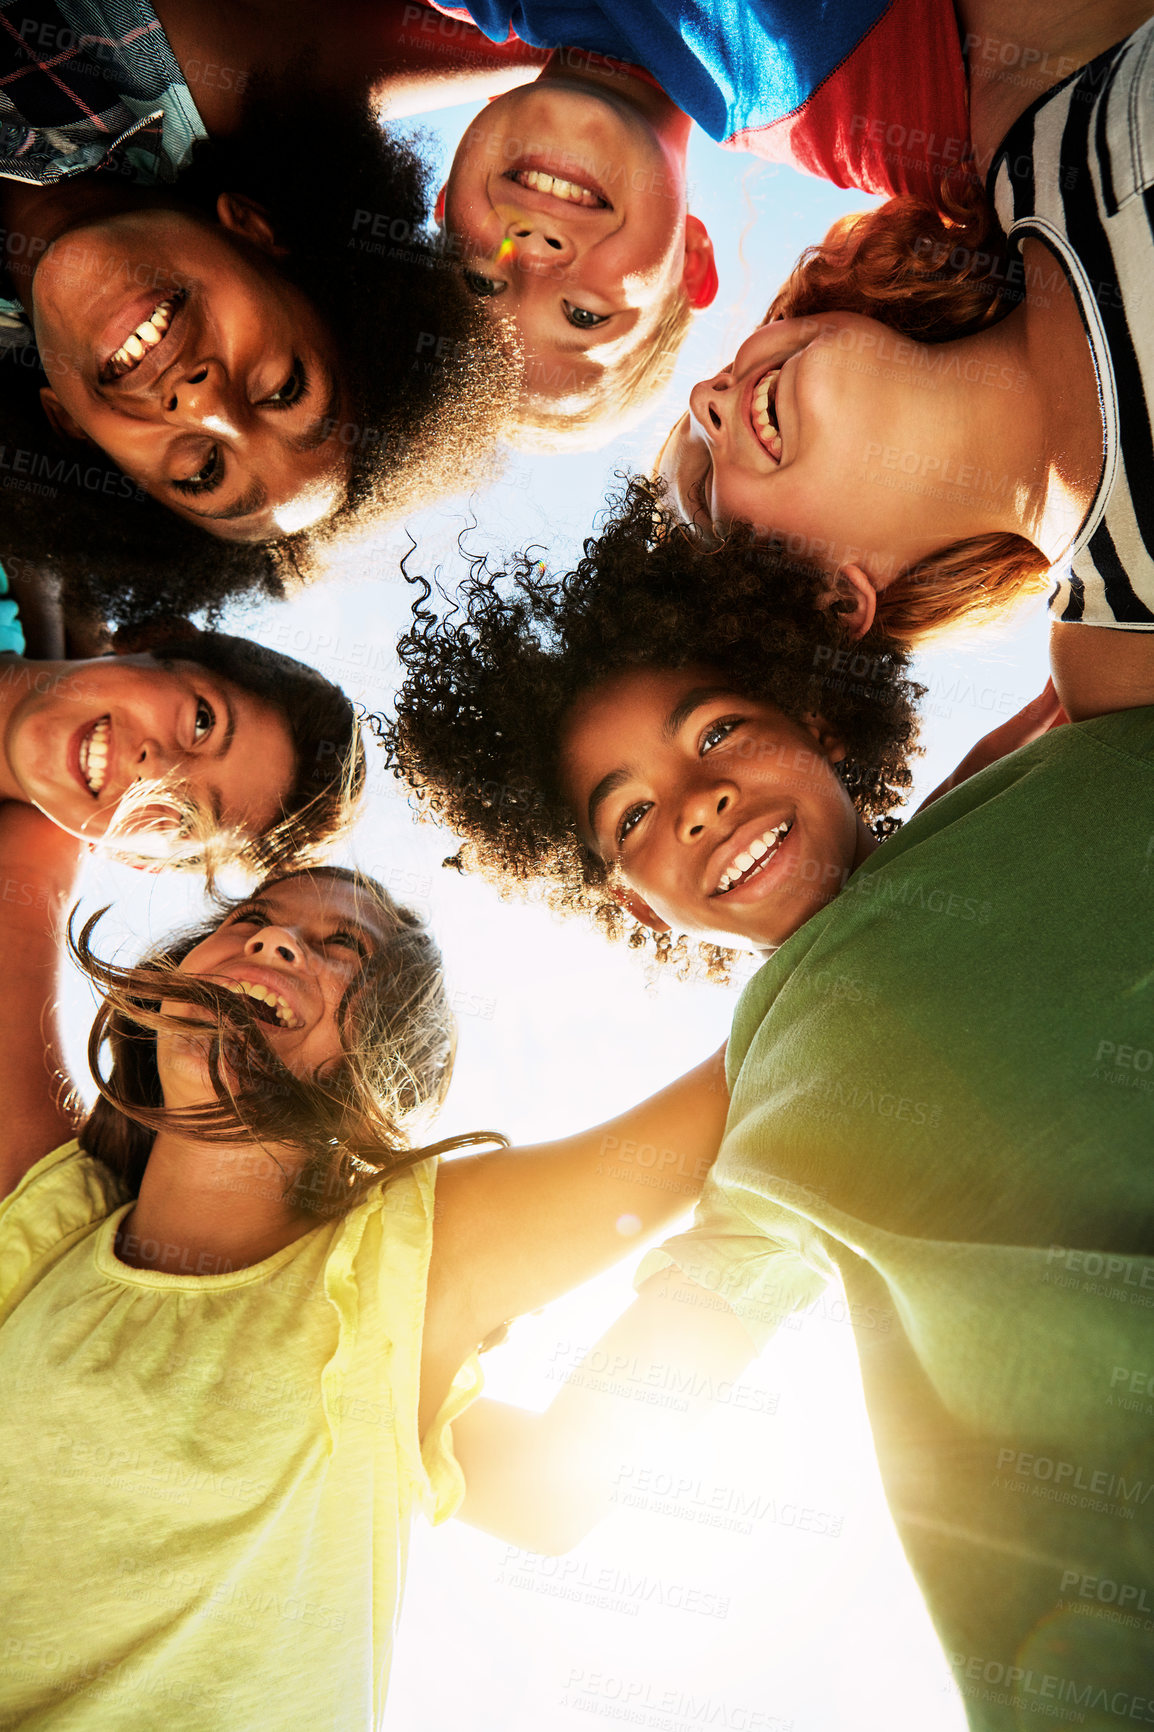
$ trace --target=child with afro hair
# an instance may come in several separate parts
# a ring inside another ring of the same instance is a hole
[[[725,978],[735,949],[771,951],[841,890],[856,867],[898,826],[894,813],[910,787],[920,688],[909,678],[908,651],[878,630],[852,641],[837,586],[815,565],[740,529],[708,552],[663,508],[659,485],[634,477],[599,538],[588,539],[576,570],[555,579],[526,551],[504,572],[477,561],[453,605],[438,617],[426,582],[398,654],[406,671],[388,741],[395,772],[413,788],[420,807],[464,838],[454,866],[479,873],[506,892],[537,895],[557,912],[585,914],[609,936],[653,947],[658,958]],[[976,747],[939,792],[1052,724],[1059,712],[1050,692]]]

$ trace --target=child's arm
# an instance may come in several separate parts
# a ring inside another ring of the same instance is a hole
[[[1041,694],[1014,716],[984,737],[963,759],[952,773],[924,800],[918,810],[923,810],[943,795],[998,760],[1032,741],[1048,730],[1070,720],[1063,709],[1051,678]]]
[[[637,1241],[685,1211],[695,1201],[720,1143],[729,1104],[721,1052],[620,1118],[562,1141],[447,1162],[438,1175],[434,1241],[429,1273],[421,1377],[422,1428],[433,1418],[456,1371],[471,1351],[508,1319],[539,1307],[619,1260]]]
[[[1073,721],[1080,721],[1121,710],[1154,705],[1154,631],[1138,631],[1060,623],[1053,625],[1050,636],[1050,657],[1053,681],[1066,714]]]
[[[524,1549],[554,1554],[569,1550],[607,1513],[622,1464],[642,1457],[651,1435],[686,1429],[707,1410],[717,1390],[732,1382],[755,1355],[753,1340],[726,1301],[672,1268],[647,1280],[637,1299],[575,1368],[548,1410],[540,1415],[482,1398],[453,1423],[453,1448],[466,1478],[467,1494],[458,1514],[467,1522]],[[655,1387],[678,1390],[678,1405],[672,1408],[644,1399]]]
[[[5,1117],[0,1143],[0,1196],[7,1195],[35,1162],[74,1133],[75,1124],[63,1101],[67,1090],[56,1015],[59,929],[72,894],[82,845],[33,808],[17,802],[0,804],[0,1054],[0,1097]]]
[[[533,79],[549,55],[514,38],[506,44],[495,44],[471,23],[445,17],[418,0],[328,0],[320,27],[315,0],[198,0],[156,0],[157,15],[210,137],[228,137],[243,123],[245,96],[256,74],[296,77],[299,69],[308,88],[338,94],[352,101],[372,100],[382,116],[390,120],[458,103],[480,101]]]

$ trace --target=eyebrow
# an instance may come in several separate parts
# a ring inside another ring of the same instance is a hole
[[[227,693],[221,688],[218,694],[224,708],[226,719],[226,725],[223,738],[213,755],[217,758],[223,758],[231,748],[236,730],[236,717],[234,708],[228,697]]]
[[[225,710],[226,724],[222,740],[212,755],[215,760],[223,759],[228,753],[232,745],[236,730],[236,718],[235,711],[225,692],[221,689],[218,694]],[[207,789],[208,802],[213,821],[218,829],[223,827],[223,801],[219,787],[214,786]]]
[[[692,714],[699,708],[719,697],[728,695],[728,687],[715,685],[693,688],[682,697],[667,716],[661,728],[661,741],[671,744]],[[587,807],[587,818],[590,835],[596,838],[598,813],[607,799],[629,780],[633,772],[624,768],[618,768],[608,773],[596,786],[590,795]]]
[[[198,512],[186,507],[191,515],[203,521],[213,522],[234,520],[249,515],[262,508],[267,502],[268,495],[263,483],[258,480],[230,506],[217,512]]]
[[[335,429],[341,396],[341,384],[334,374],[327,400],[319,414],[305,430],[288,441],[290,449],[303,453],[313,452],[324,444]]]
[[[720,685],[693,688],[674,706],[662,727],[661,736],[664,743],[672,743],[694,711],[717,698],[728,694],[730,688]]]
[[[606,775],[591,792],[587,807],[587,821],[590,835],[596,840],[597,825],[596,820],[601,807],[608,798],[629,780],[631,772],[624,769],[617,769]]]

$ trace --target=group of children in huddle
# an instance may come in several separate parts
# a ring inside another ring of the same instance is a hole
[[[1153,1200],[1141,1096],[1087,1085],[1087,1027],[1135,1050],[1148,1041],[1150,880],[1142,875],[1154,694],[1149,167],[1151,26],[1123,2],[1059,24],[978,4],[679,9],[472,5],[471,19],[418,6],[216,10],[107,0],[98,31],[91,5],[31,0],[0,80],[0,187],[10,300],[0,302],[0,438],[59,470],[55,507],[16,493],[9,563],[58,576],[66,615],[121,625],[108,654],[70,658],[39,626],[34,660],[11,617],[0,672],[0,925],[6,1200],[0,1206],[0,1320],[12,1395],[2,1422],[15,1516],[0,1712],[9,1725],[118,1725],[132,1699],[174,1726],[267,1724],[270,1677],[292,1675],[276,1723],[365,1727],[381,1712],[411,1511],[455,1509],[522,1544],[565,1545],[593,1518],[628,1406],[573,1384],[541,1420],[477,1401],[476,1349],[499,1328],[617,1258],[623,1211],[656,1232],[671,1198],[601,1170],[602,1128],[533,1150],[428,1141],[452,1071],[453,1033],[435,945],[420,921],[364,876],[319,862],[352,823],[366,768],[354,707],[314,670],[186,619],[239,593],[282,594],[335,538],[486,474],[498,436],[563,444],[626,416],[666,382],[689,319],[719,288],[708,232],[687,207],[684,154],[694,119],[718,139],[893,198],[811,248],[732,360],[695,387],[647,477],[630,481],[572,573],[478,564],[446,609],[417,601],[386,741],[398,776],[459,839],[458,863],[688,967],[725,975],[737,950],[770,958],[742,998],[726,1054],[631,1112],[614,1128],[715,1168],[693,1228],[647,1259],[615,1342],[729,1371],[832,1278],[900,1324],[860,1350],[890,1506],[948,1651],[1075,1678],[1087,1724],[1105,1725],[1149,1678],[1149,1636],[1065,1606],[1065,1573],[1139,1582],[1149,1560],[1144,1523],[1001,1493],[995,1464],[1028,1452],[1142,1480],[1150,1444],[1137,1417],[1105,1408],[1101,1377],[1150,1353],[1142,1311],[1048,1280],[1048,1251],[1075,1244],[1149,1273]],[[150,867],[251,868],[256,890],[130,968],[102,959],[93,923],[67,943],[106,995],[89,1046],[100,1103],[78,1126],[53,1019],[61,922],[88,842]],[[1050,584],[1053,687],[976,751],[903,829],[919,698],[909,654],[928,634],[999,610]],[[438,197],[415,149],[375,124],[445,102],[450,84],[496,96],[467,131]],[[983,1695],[967,1702],[975,1727],[1017,1727],[1018,1707]],[[288,1582],[329,1610],[305,1629],[276,1609]],[[268,1392],[241,1411],[221,1391],[240,1365]],[[824,981],[869,978],[869,1022]],[[393,242],[391,259],[355,244],[367,211]],[[257,1609],[262,1666],[228,1599]],[[111,484],[68,481],[77,451]],[[726,1303],[686,1307],[686,1284]]]

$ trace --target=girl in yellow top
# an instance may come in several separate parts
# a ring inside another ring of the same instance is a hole
[[[28,902],[0,900],[0,1085],[6,1113],[0,1217],[0,1346],[6,1395],[0,1427],[6,1558],[0,1638],[0,1727],[80,1728],[368,1729],[381,1715],[413,1509],[444,1518],[463,1495],[449,1427],[478,1387],[474,1349],[511,1314],[538,1306],[621,1255],[623,1214],[656,1228],[681,1200],[598,1170],[606,1134],[635,1136],[676,1152],[679,1171],[704,1170],[720,1138],[727,1096],[713,1060],[617,1123],[555,1145],[469,1156],[438,1169],[413,1134],[447,1089],[453,1042],[437,952],[426,931],[371,881],[338,869],[268,880],[249,901],[130,969],[98,962],[85,929],[77,953],[108,992],[91,1037],[103,1097],[71,1142],[52,1013],[57,945],[44,912],[69,898],[77,844],[27,806],[0,811],[0,874],[36,886]]]

